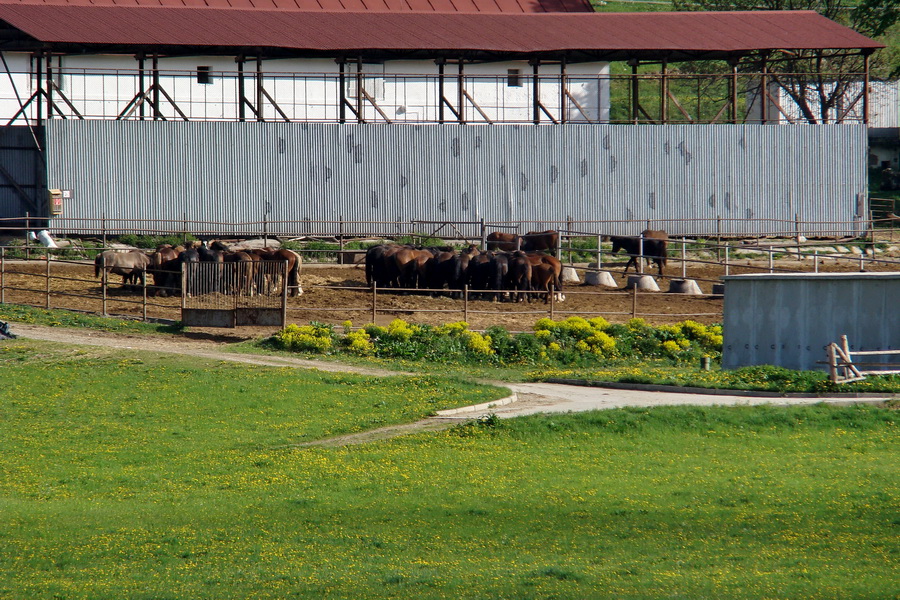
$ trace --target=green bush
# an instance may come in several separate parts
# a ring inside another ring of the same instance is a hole
[[[197,241],[196,237],[188,233],[184,234],[159,235],[148,235],[126,234],[118,236],[118,241],[123,244],[144,249],[153,249],[166,244],[173,246],[182,245],[186,243]]]

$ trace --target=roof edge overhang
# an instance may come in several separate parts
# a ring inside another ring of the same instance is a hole
[[[494,60],[523,59],[566,60],[572,62],[624,60],[628,59],[680,61],[739,58],[750,53],[820,49],[856,51],[865,55],[885,46],[812,11],[752,11],[734,12],[497,14],[325,12],[223,8],[89,6],[0,3],[0,19],[8,25],[0,31],[0,48],[10,50],[100,54],[231,55],[246,54],[273,57],[367,57],[385,60],[407,58]]]

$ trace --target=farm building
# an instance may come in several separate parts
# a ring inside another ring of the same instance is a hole
[[[798,217],[808,224],[805,234],[855,233],[865,226],[867,85],[862,85],[855,116],[824,127],[763,127],[780,121],[764,104],[755,114],[746,89],[767,89],[766,73],[746,70],[780,50],[833,49],[866,56],[881,45],[813,12],[687,13],[592,13],[588,4],[577,0],[430,2],[360,4],[274,0],[266,7],[211,2],[200,6],[140,1],[128,7],[109,2],[0,2],[4,39],[0,110],[6,124],[0,155],[0,218],[48,220],[51,230],[64,232],[129,231],[158,225],[211,234],[233,232],[239,224],[273,223],[273,229],[319,233],[364,231],[412,222],[447,223],[503,222],[630,234],[645,221],[684,235],[719,228],[724,234],[793,230]],[[685,76],[668,72],[669,65],[696,60],[725,60],[732,71],[714,75],[720,105],[694,108],[679,100]],[[611,73],[613,61],[628,61],[631,74]],[[659,66],[653,79],[638,70],[647,63]],[[47,189],[65,190],[52,204],[47,201]],[[655,103],[643,100],[648,88],[659,91]]]

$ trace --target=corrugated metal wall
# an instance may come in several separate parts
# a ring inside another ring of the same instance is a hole
[[[314,223],[325,220],[384,222],[449,221],[521,222],[524,229],[563,226],[570,218],[578,231],[635,234],[647,224],[677,234],[715,233],[719,218],[723,234],[793,232],[795,215],[808,224],[802,233],[855,233],[859,201],[867,192],[866,127],[853,125],[809,126],[703,125],[636,126],[612,125],[501,126],[155,122],[55,121],[48,123],[48,177],[50,187],[73,189],[76,198],[64,207],[64,218],[87,219],[86,228],[100,231],[102,217],[123,219],[137,227],[141,219],[226,223],[209,229],[226,234],[245,222],[297,221],[270,227],[269,231],[333,233],[338,225]],[[57,229],[85,229],[85,223],[57,219]],[[373,231],[373,226],[361,225],[343,231]]]

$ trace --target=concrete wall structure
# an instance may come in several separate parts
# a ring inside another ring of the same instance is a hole
[[[840,341],[840,335],[847,335],[852,350],[900,350],[900,312],[897,301],[900,296],[900,273],[808,273],[804,274],[762,274],[725,276],[723,368],[728,369],[754,365],[774,365],[793,369],[812,370],[826,370],[826,345]],[[877,357],[887,362],[893,362],[887,357]],[[867,361],[874,362],[876,357],[866,357]]]

